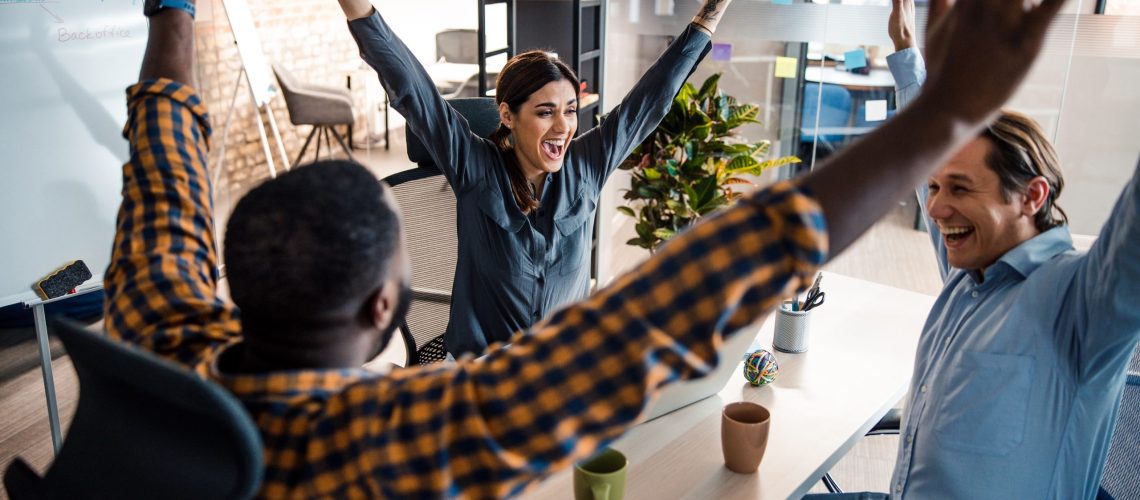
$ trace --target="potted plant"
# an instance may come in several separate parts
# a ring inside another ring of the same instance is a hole
[[[631,171],[631,187],[623,193],[630,206],[618,206],[619,211],[637,220],[636,227],[637,237],[629,240],[627,244],[648,249],[652,252],[662,243],[700,218],[734,201],[739,195],[732,186],[755,184],[744,175],[759,175],[766,169],[799,162],[798,158],[790,156],[766,160],[770,145],[768,141],[750,143],[734,132],[739,126],[758,122],[759,105],[740,102],[718,89],[720,74],[713,74],[698,89],[690,83],[685,84],[674,99],[671,109],[654,132],[634,150],[618,168]]]

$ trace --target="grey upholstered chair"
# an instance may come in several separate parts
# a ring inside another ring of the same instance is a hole
[[[65,347],[77,372],[80,388],[77,409],[58,456],[42,478],[18,457],[9,465],[3,480],[9,496],[14,500],[29,499],[101,498],[226,499],[252,498],[257,491],[263,475],[262,450],[258,429],[239,402],[230,393],[188,370],[142,350],[109,339],[63,319],[52,326]]]
[[[342,135],[335,129],[335,125],[347,125],[350,131],[355,117],[350,90],[342,88],[299,83],[281,64],[274,64],[273,69],[283,93],[292,125],[312,125],[313,127],[293,165],[299,164],[315,135],[317,139],[314,161],[320,159],[320,152],[322,137],[331,156],[332,148],[329,137],[335,138],[350,160],[354,158]]]

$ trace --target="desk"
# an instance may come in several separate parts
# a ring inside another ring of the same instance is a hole
[[[910,379],[917,342],[933,297],[826,272],[821,287],[827,294],[826,303],[813,312],[809,351],[801,354],[776,353],[781,368],[773,385],[757,388],[750,387],[739,370],[717,395],[633,428],[612,445],[630,459],[626,497],[631,500],[668,498],[779,499],[802,497],[905,393]],[[756,402],[771,410],[771,433],[764,459],[757,474],[736,474],[724,467],[720,441],[720,413],[724,404],[744,400]],[[565,470],[547,479],[522,498],[572,498],[572,471]],[[772,342],[774,315],[765,321],[754,344],[768,348]]]
[[[817,65],[809,65],[805,70],[804,76],[805,80],[813,82],[820,82],[822,77],[823,83],[833,83],[855,91],[877,91],[881,90],[892,91],[895,83],[889,69],[874,68],[866,75],[839,70],[832,66],[822,68]]]

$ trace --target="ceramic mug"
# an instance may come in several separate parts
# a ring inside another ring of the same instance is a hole
[[[613,448],[608,448],[576,465],[573,476],[574,495],[576,500],[619,500],[623,498],[626,479],[627,459],[623,454]]]
[[[726,405],[722,413],[722,448],[726,466],[732,471],[746,474],[756,472],[764,454],[768,439],[770,420],[770,414],[768,410],[757,404],[749,402],[737,402]]]

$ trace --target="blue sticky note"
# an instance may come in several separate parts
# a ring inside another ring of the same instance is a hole
[[[847,71],[851,71],[862,68],[866,66],[866,58],[864,50],[860,48],[851,51],[845,52],[844,56],[845,58],[845,67]]]
[[[773,5],[774,4],[785,5],[790,5],[793,3],[792,0],[772,0]]]
[[[711,59],[715,61],[728,61],[731,59],[732,49],[732,45],[728,43],[713,43],[711,54]]]

